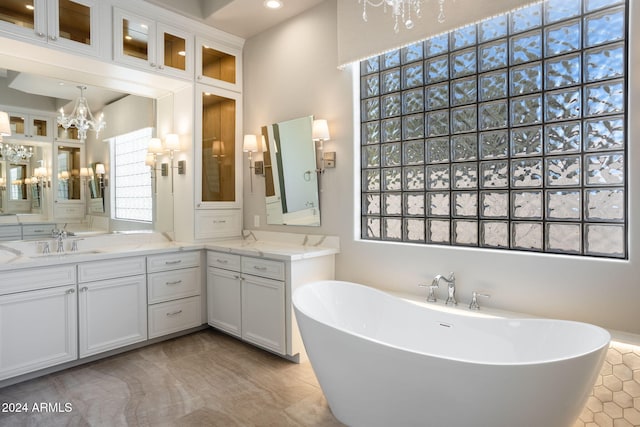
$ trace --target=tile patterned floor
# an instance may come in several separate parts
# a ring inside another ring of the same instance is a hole
[[[0,389],[0,402],[26,403],[29,413],[0,413],[0,426],[155,426],[328,426],[342,426],[330,412],[312,369],[309,363],[295,364],[210,329],[129,352],[8,387]],[[34,412],[42,403],[49,406],[41,412]],[[72,411],[65,412],[69,403]]]

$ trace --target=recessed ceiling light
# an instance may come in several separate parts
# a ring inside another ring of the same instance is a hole
[[[283,7],[283,2],[280,0],[265,0],[264,2],[264,6],[269,9],[278,9],[282,7]]]

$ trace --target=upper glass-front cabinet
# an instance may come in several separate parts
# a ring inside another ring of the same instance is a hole
[[[97,56],[99,54],[98,39],[99,30],[98,25],[98,0],[3,0],[0,4],[0,30],[6,31],[14,35],[44,41],[50,44]]]
[[[241,96],[237,93],[221,89],[198,85],[196,93],[197,112],[201,117],[201,126],[197,127],[196,132],[199,147],[196,151],[199,172],[196,181],[197,208],[211,208],[223,206],[230,207],[241,207],[241,195],[242,187],[241,183],[242,159],[239,116],[241,109]]]
[[[222,46],[218,43],[198,37],[196,40],[196,78],[199,82],[217,86],[236,91],[241,91],[241,70],[242,66],[241,55],[241,51],[230,47]]]
[[[50,117],[21,113],[9,112],[9,120],[11,132],[11,136],[5,138],[10,139],[25,139],[45,142],[48,141],[53,141],[53,135],[52,131],[54,118]]]
[[[116,8],[114,14],[114,47],[116,60],[140,67],[155,69],[163,73],[178,77],[191,79],[193,75],[192,62],[194,36],[187,32]]]

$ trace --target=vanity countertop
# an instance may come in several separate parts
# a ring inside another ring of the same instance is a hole
[[[206,244],[206,249],[236,254],[241,255],[263,257],[286,261],[291,261],[337,254],[339,251],[339,246],[336,237],[326,236],[294,235],[291,240],[285,239],[277,239],[262,233],[245,231],[244,238],[240,239],[227,240],[212,242]],[[280,235],[284,233],[277,233]]]
[[[43,267],[52,265],[76,263],[133,256],[143,256],[189,250],[212,250],[230,253],[288,261],[331,255],[339,252],[338,237],[328,236],[304,235],[289,233],[255,232],[245,231],[242,238],[220,241],[198,242],[182,242],[172,241],[160,233],[129,233],[86,236],[82,238],[68,237],[66,241],[68,247],[73,239],[78,240],[78,251],[67,250],[61,254],[57,253],[54,240],[48,239],[50,254],[43,254],[42,241],[0,242],[0,271],[28,268]]]

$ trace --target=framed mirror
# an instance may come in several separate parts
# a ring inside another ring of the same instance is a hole
[[[317,163],[315,143],[312,138],[313,115],[276,123],[262,128],[262,134],[265,139],[265,145],[268,150],[264,152],[265,162],[265,171],[267,223],[273,224],[313,226],[320,226],[320,209],[318,187]]]
[[[45,189],[47,170],[44,166],[45,162],[50,164],[51,149],[49,144],[44,143],[18,144],[5,140],[3,146],[2,154],[0,154],[0,212],[6,214],[42,214],[44,209]]]

